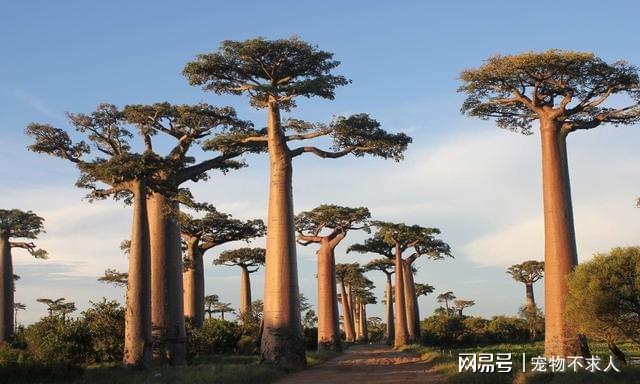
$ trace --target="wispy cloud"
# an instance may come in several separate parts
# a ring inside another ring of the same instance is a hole
[[[55,111],[50,107],[46,101],[35,95],[24,90],[25,89],[16,88],[13,92],[14,96],[21,101],[29,106],[36,111],[50,118],[59,119],[64,118],[63,114]]]

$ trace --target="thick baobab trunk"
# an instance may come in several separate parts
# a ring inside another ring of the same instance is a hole
[[[251,295],[250,274],[247,266],[241,266],[241,274],[240,307],[240,317],[241,321],[247,316],[250,310],[251,300]]]
[[[386,334],[387,344],[392,344],[394,339],[395,331],[395,324],[393,306],[393,295],[392,288],[391,274],[387,274],[386,295],[386,312],[387,332]]]
[[[197,238],[187,239],[187,252],[185,265],[183,273],[183,288],[184,316],[191,319],[193,326],[198,328],[202,326],[204,321],[204,274],[203,255],[199,247]]]
[[[525,283],[526,291],[526,302],[527,308],[532,311],[535,307],[535,301],[534,296],[533,283]]]
[[[366,305],[363,301],[360,304],[360,312],[361,318],[360,322],[361,326],[362,342],[367,343],[369,342],[368,334],[367,321],[366,309]]]
[[[335,271],[335,258],[333,249],[330,245],[328,239],[324,238],[317,253],[318,313],[318,350],[323,350],[328,349],[340,352],[341,348],[338,320],[337,295]]]
[[[463,317],[463,310],[462,308],[458,308],[457,311],[459,317]]]
[[[134,196],[133,209],[133,219],[129,260],[125,321],[125,336],[123,364],[127,367],[148,367],[151,362],[151,348],[152,344],[151,321],[151,263],[148,221],[146,203],[146,185],[142,182],[132,182],[132,191]]]
[[[566,134],[560,131],[560,125],[552,121],[542,121],[541,126],[544,216],[545,234],[545,356],[567,356],[580,354],[580,347],[579,340],[576,330],[568,325],[565,319],[564,314],[568,291],[567,278],[577,264],[577,256],[566,146]]]
[[[154,193],[148,198],[151,253],[152,305],[152,318],[154,342],[153,354],[155,360],[161,363],[168,361],[171,365],[186,365],[186,336],[184,314],[183,289],[183,274],[180,229],[174,215],[178,209],[177,205],[159,193]]]
[[[356,341],[360,342],[362,338],[361,316],[360,315],[360,301],[356,296],[353,300],[353,313],[355,333],[355,337]]]
[[[341,298],[343,313],[343,325],[345,333],[345,337],[347,342],[351,342],[355,341],[355,331],[353,322],[351,316],[351,310],[347,296],[347,291],[345,285],[343,281],[340,282],[341,292]]]
[[[306,360],[298,300],[299,295],[292,187],[292,160],[280,124],[279,108],[277,102],[270,99],[267,125],[268,135],[268,148],[270,163],[270,178],[266,249],[265,264],[264,313],[264,329],[261,341],[261,356],[263,360],[297,366],[306,366]]]
[[[355,316],[355,312],[356,310],[353,289],[351,285],[347,285],[347,300],[349,307],[350,311],[349,312],[350,321],[353,326],[353,331],[354,340],[352,341],[357,341],[357,319]]]
[[[406,261],[403,261],[404,292],[405,296],[405,311],[408,334],[408,342],[412,343],[417,340],[417,336],[416,321],[415,317],[416,313],[416,304],[417,298],[415,294],[415,290],[413,276],[411,269],[411,265]]]
[[[406,307],[404,289],[404,273],[403,262],[399,248],[397,244],[396,249],[395,263],[396,279],[395,295],[396,315],[395,333],[394,342],[394,347],[398,348],[407,344],[408,338],[408,333],[406,311]]]
[[[1,233],[0,236],[0,321],[0,342],[7,341],[13,336],[14,327],[14,278],[11,251],[11,246],[8,234]]]

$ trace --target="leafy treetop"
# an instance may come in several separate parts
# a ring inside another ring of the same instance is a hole
[[[232,218],[231,215],[220,212],[213,206],[207,204],[202,206],[198,209],[207,213],[200,218],[195,218],[191,215],[183,212],[180,213],[179,220],[182,235],[187,241],[192,240],[198,240],[200,251],[206,251],[211,248],[227,242],[242,240],[248,240],[252,238],[261,237],[266,233],[266,228],[262,220],[258,219],[244,221]]]
[[[384,273],[388,276],[391,276],[395,271],[395,263],[389,258],[382,258],[378,259],[375,259],[371,261],[364,266],[365,270],[370,271],[375,270],[380,271]]]
[[[539,280],[543,278],[544,272],[544,261],[529,260],[522,263],[513,265],[507,269],[507,273],[511,275],[513,279],[519,282],[527,284],[532,284]]]
[[[228,250],[221,253],[218,258],[213,261],[215,265],[238,266],[245,268],[251,273],[256,272],[259,268],[259,266],[264,265],[266,249],[262,248],[251,248],[246,247],[232,250]]]
[[[28,242],[10,241],[10,239],[20,238],[27,239],[36,239],[44,230],[44,219],[31,211],[23,211],[16,209],[6,210],[0,208],[0,236],[9,242],[10,248],[19,248],[26,249],[33,257],[46,259],[48,256],[46,251],[38,248],[33,242]]]
[[[640,81],[637,67],[620,60],[610,64],[591,53],[555,50],[549,50],[541,53],[528,52],[514,55],[498,55],[491,57],[480,67],[463,71],[460,77],[463,83],[459,91],[468,94],[461,110],[466,114],[484,119],[495,118],[499,127],[531,135],[532,120],[550,119],[558,123],[562,131],[568,133],[580,129],[592,129],[604,123],[623,124],[632,124],[640,120]],[[622,107],[607,106],[605,102],[614,94],[626,95],[632,100],[629,105]]]
[[[441,294],[437,296],[437,301],[440,302],[450,301],[457,298],[456,297],[451,290]]]
[[[299,214],[295,217],[295,222],[296,228],[299,234],[298,239],[301,244],[305,245],[322,241],[321,233],[324,229],[331,230],[327,236],[330,241],[340,235],[345,235],[348,230],[355,230],[362,229],[369,232],[368,223],[370,216],[369,210],[365,207],[361,207],[355,208],[323,204],[310,211],[306,211]]]
[[[425,296],[429,294],[434,292],[435,288],[432,285],[428,284],[415,283],[415,293],[417,297],[424,295]]]

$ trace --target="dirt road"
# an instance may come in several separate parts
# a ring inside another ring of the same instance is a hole
[[[307,370],[288,375],[275,383],[280,384],[326,384],[342,383],[365,384],[430,383],[442,384],[446,381],[439,376],[428,371],[428,363],[421,361],[419,357],[404,353],[396,352],[386,345],[375,344],[354,346],[350,348],[342,355],[334,359]]]

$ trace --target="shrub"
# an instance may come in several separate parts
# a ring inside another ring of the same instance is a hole
[[[188,342],[188,352],[190,357],[201,355],[205,355],[231,353],[235,351],[238,342],[240,338],[240,331],[237,324],[225,320],[217,319],[206,319],[201,328],[196,328],[189,326],[187,330]]]
[[[237,346],[237,353],[245,355],[251,355],[259,353],[259,344],[257,339],[251,336],[243,335],[239,340]]]
[[[318,335],[318,331],[317,327],[307,328],[306,326],[303,330],[304,336],[303,334],[304,339],[305,347],[308,350],[317,350],[318,345],[317,344]]]
[[[91,338],[89,329],[86,326],[86,322],[80,320],[64,319],[60,317],[46,317],[36,323],[31,325],[25,329],[25,338],[28,352],[35,361],[47,365],[51,364],[78,365],[92,360]]]
[[[83,318],[84,326],[88,329],[91,340],[91,347],[93,354],[91,362],[108,362],[121,361],[123,357],[124,341],[125,308],[114,300],[108,301],[104,297],[101,301],[96,303],[92,302],[92,307],[83,312]]]

